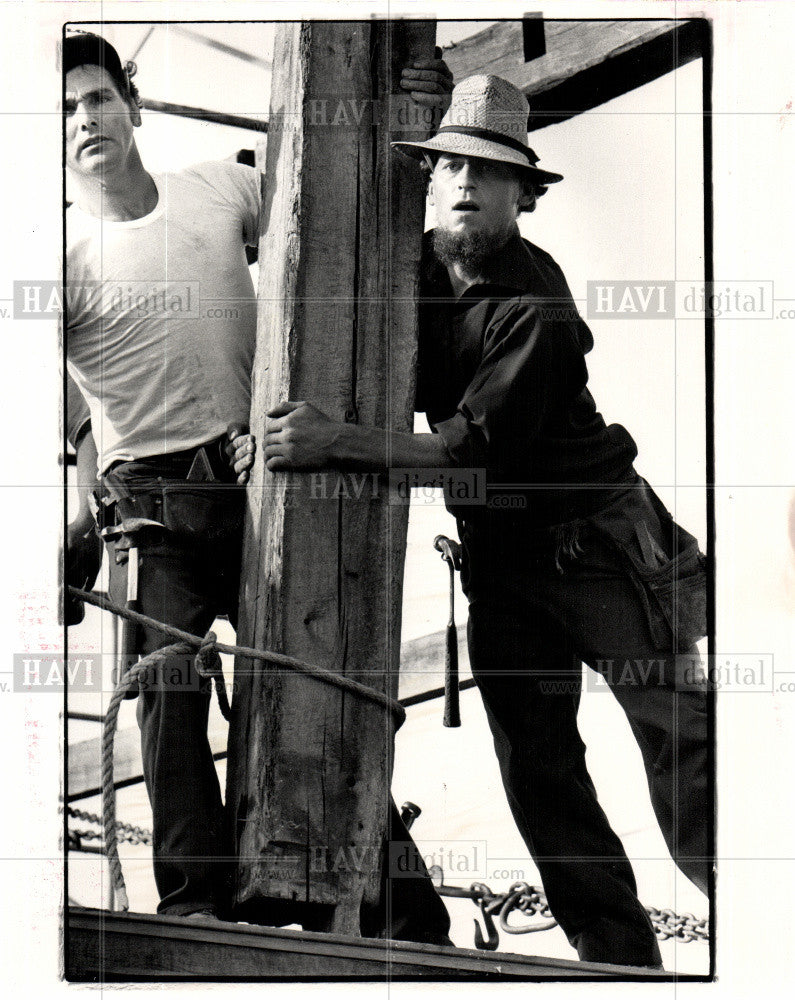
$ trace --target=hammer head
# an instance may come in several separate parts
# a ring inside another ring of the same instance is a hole
[[[100,533],[103,540],[108,541],[112,541],[120,538],[124,535],[131,535],[145,528],[166,528],[163,524],[154,520],[140,517],[132,517],[124,520],[118,524],[105,527]]]
[[[148,528],[165,529],[163,524],[154,520],[140,517],[130,517],[117,524],[104,527],[100,533],[101,537],[104,541],[114,541],[115,557],[116,565],[124,565],[128,560],[128,552],[137,545],[136,533]]]
[[[434,548],[442,554],[442,559],[450,565],[454,570],[461,570],[461,547],[459,543],[443,535],[437,535],[434,540]]]

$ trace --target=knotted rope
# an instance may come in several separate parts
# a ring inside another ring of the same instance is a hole
[[[194,665],[200,677],[213,680],[218,700],[220,710],[224,719],[229,722],[231,711],[220,656],[217,649],[217,636],[213,631],[209,631],[203,640],[194,660]]]
[[[113,774],[114,766],[114,744],[119,710],[126,693],[147,672],[160,666],[170,656],[178,654],[188,655],[193,651],[186,643],[180,642],[154,651],[127,669],[118,680],[106,711],[103,727],[101,765],[102,811],[105,848],[112,881],[119,909],[126,912],[130,909],[118,849],[116,830],[116,800]]]
[[[325,683],[374,702],[392,712],[398,728],[405,719],[405,710],[401,704],[387,695],[354,680],[286,655],[233,645],[218,643],[216,635],[211,630],[203,639],[134,611],[116,605],[103,596],[69,586],[69,594],[77,599],[111,612],[121,618],[147,626],[180,641],[154,651],[126,669],[119,678],[110,700],[103,725],[101,773],[104,840],[113,885],[119,909],[129,911],[129,904],[120,859],[118,853],[114,777],[114,744],[119,710],[127,692],[149,671],[159,669],[169,657],[177,655],[188,656],[196,650],[194,665],[199,676],[213,681],[223,716],[228,722],[231,712],[219,654],[223,652],[253,659],[312,677]]]
[[[326,669],[283,654],[230,644],[215,642],[217,652],[253,659],[294,672],[306,675],[370,701],[390,711],[394,716],[397,729],[405,720],[405,709],[401,703],[380,691],[359,682],[348,676],[336,674]],[[118,606],[104,596],[69,586],[68,591],[71,596],[123,618],[149,627],[195,648],[201,647],[203,639],[175,627],[165,624],[140,613]],[[374,671],[366,671],[368,677],[376,676]]]

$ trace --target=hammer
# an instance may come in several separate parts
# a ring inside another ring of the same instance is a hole
[[[115,525],[107,526],[100,533],[103,540],[115,542],[115,560],[117,565],[128,563],[127,578],[126,609],[134,611],[138,610],[138,589],[139,553],[135,535],[145,528],[166,528],[162,523],[144,517],[130,517]],[[136,655],[136,623],[125,620],[123,624],[122,639],[122,666],[125,670]]]
[[[446,632],[445,698],[443,725],[450,728],[460,728],[458,656],[458,643],[454,612],[454,604],[455,594],[454,590],[455,572],[461,565],[461,552],[460,545],[443,535],[438,535],[434,540],[434,548],[442,554],[442,559],[449,565],[450,579],[449,602],[449,617]]]

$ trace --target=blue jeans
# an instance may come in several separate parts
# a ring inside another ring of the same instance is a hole
[[[600,806],[585,763],[585,747],[576,726],[583,662],[603,675],[624,710],[643,757],[653,807],[671,855],[682,871],[706,893],[712,856],[711,833],[712,799],[708,791],[707,690],[691,671],[694,642],[704,634],[705,571],[695,540],[678,527],[645,482],[639,479],[608,508],[582,520],[548,530],[507,530],[496,517],[459,525],[463,551],[462,583],[470,603],[468,633],[471,667],[484,702],[510,807],[522,836],[539,869],[552,912],[583,960],[642,965],[659,964],[660,956],[650,920],[637,898],[634,874],[622,846]]]

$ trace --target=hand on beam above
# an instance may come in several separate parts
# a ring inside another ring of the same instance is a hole
[[[441,49],[436,46],[434,59],[416,61],[402,70],[401,88],[410,91],[411,98],[419,105],[440,108],[444,113],[449,106],[454,83],[452,74],[448,66],[441,58]]]

